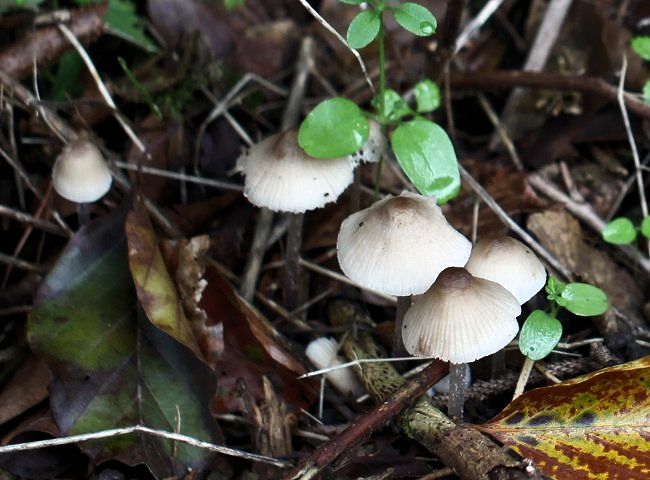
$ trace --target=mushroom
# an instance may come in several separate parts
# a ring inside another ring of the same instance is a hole
[[[502,235],[477,241],[472,250],[470,257],[465,268],[474,276],[490,280],[501,285],[513,294],[522,305],[544,287],[546,280],[546,272],[544,266],[531,250],[521,242],[509,236]]]
[[[360,150],[352,154],[351,153],[351,158],[357,163],[363,162],[368,163],[378,163],[382,156],[387,150],[388,143],[381,126],[378,122],[372,119],[368,119],[369,131],[368,138]]]
[[[301,248],[303,215],[305,211],[322,207],[328,203],[336,201],[340,194],[352,183],[355,163],[350,156],[332,159],[318,159],[310,156],[298,145],[298,133],[296,129],[289,129],[269,137],[252,147],[238,159],[237,165],[245,177],[244,194],[250,202],[257,206],[280,212],[287,212],[291,213],[287,241],[285,263],[285,304],[291,310],[301,304],[300,273],[299,257]]]
[[[89,219],[88,204],[99,199],[109,191],[112,181],[112,176],[109,168],[100,151],[94,143],[85,139],[78,139],[70,142],[56,159],[52,173],[53,184],[54,188],[59,195],[68,200],[77,203],[78,213],[80,224],[86,223]]]
[[[433,198],[409,192],[403,192],[399,197],[390,196],[373,204],[368,208],[352,214],[343,221],[338,235],[337,248],[338,261],[343,272],[361,286],[384,293],[398,296],[398,303],[393,353],[400,354],[403,350],[401,343],[401,321],[403,314],[410,305],[410,295],[424,293],[445,268],[464,265],[470,256],[471,244],[465,237],[450,226]]]
[[[324,369],[337,366],[343,363],[337,355],[338,348],[338,344],[334,339],[326,337],[320,337],[309,344],[306,349],[305,353],[308,359],[319,369]],[[351,395],[355,398],[361,396],[365,391],[361,383],[349,368],[339,368],[326,373],[325,377],[339,393],[346,397]]]
[[[402,328],[402,336],[406,350],[413,355],[439,358],[450,363],[451,386],[449,402],[449,413],[453,418],[462,419],[462,410],[464,389],[463,385],[466,368],[465,364],[494,353],[505,346],[516,336],[518,329],[517,317],[521,312],[520,304],[510,292],[497,283],[471,275],[466,269],[453,267],[444,270],[425,294],[415,297],[411,308],[406,312]]]

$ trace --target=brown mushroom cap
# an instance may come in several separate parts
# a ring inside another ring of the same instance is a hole
[[[267,138],[252,147],[238,159],[238,167],[245,176],[244,195],[255,205],[277,211],[300,213],[321,207],[328,203],[336,201],[338,197],[353,181],[354,161],[349,157],[330,159],[317,159],[306,154],[298,144],[296,129],[291,129]]]
[[[344,220],[339,231],[337,246],[339,263],[343,272],[351,279],[365,287],[389,294],[401,296],[422,293],[428,289],[442,270],[451,266],[463,266],[470,254],[471,243],[448,223],[433,198],[404,191],[399,197],[390,196],[377,202],[368,208],[355,213]]]
[[[499,284],[483,279],[474,277],[463,268],[449,268],[442,272],[436,281],[426,293],[415,298],[403,321],[402,336],[406,350],[413,355],[439,358],[452,363],[467,363],[496,352],[507,345],[518,333],[518,323],[516,318],[521,312],[520,305],[515,297]]]

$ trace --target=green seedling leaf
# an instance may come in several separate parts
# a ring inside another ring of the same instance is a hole
[[[558,280],[556,277],[550,276],[545,287],[545,291],[547,292],[548,296],[547,298],[551,301],[555,301],[561,296],[562,292],[566,286],[566,284]]]
[[[373,10],[360,12],[352,21],[347,31],[347,41],[350,47],[357,49],[364,48],[374,40],[379,32],[380,26],[381,24],[379,12]]]
[[[365,2],[367,0],[338,0],[342,3],[348,4],[351,5],[359,5]]]
[[[353,102],[345,98],[338,97],[326,100],[317,105],[303,121],[299,129],[298,140],[301,147],[312,157],[325,159],[336,158],[351,154],[359,150],[368,138],[369,132],[368,122],[361,109]]]
[[[431,12],[425,7],[413,2],[406,2],[394,7],[392,11],[396,21],[406,30],[418,36],[426,37],[435,33],[437,26],[437,21]]]
[[[78,79],[79,75],[84,70],[84,65],[83,61],[77,52],[67,52],[60,57],[56,71],[51,94],[52,99],[56,101],[62,101],[77,97],[82,91],[82,86]]]
[[[569,283],[563,290],[560,297],[556,300],[558,304],[575,314],[581,316],[593,316],[602,314],[608,309],[608,300],[606,294],[600,289],[594,286],[583,283]]]
[[[414,113],[409,107],[405,99],[398,94],[395,90],[389,89],[384,90],[383,103],[381,102],[381,98],[379,95],[372,99],[372,104],[377,110],[380,116],[392,123],[399,121],[406,116]]]
[[[643,220],[640,227],[640,230],[643,236],[647,238],[650,238],[650,216],[646,216]]]
[[[630,219],[624,217],[620,217],[607,224],[601,233],[603,239],[607,242],[613,244],[629,244],[635,241],[637,234],[636,228]]]
[[[531,390],[510,403],[500,414],[485,425],[475,427],[513,449],[521,456],[533,460],[544,474],[555,480],[648,479],[650,472],[650,423],[647,416],[650,411],[650,356],[635,361],[605,369],[548,387]]]
[[[79,434],[138,424],[161,430],[173,431],[213,443],[221,441],[220,431],[207,408],[216,388],[214,373],[188,348],[153,324],[139,308],[128,261],[124,209],[116,209],[113,213],[99,218],[76,233],[38,290],[27,328],[28,339],[33,350],[45,360],[52,373],[50,396],[52,414],[62,434]],[[189,469],[200,471],[211,462],[213,456],[204,450],[154,437],[137,434],[84,443],[80,446],[97,462],[110,458],[129,463],[145,463],[157,478],[186,475]],[[159,272],[151,271],[154,283]]]
[[[0,14],[13,9],[22,8],[33,8],[37,7],[42,4],[45,0],[0,0]]]
[[[431,112],[439,108],[441,99],[439,87],[432,81],[428,79],[425,79],[414,86],[414,94],[416,99],[417,109],[419,113]]]
[[[116,35],[150,52],[154,52],[158,50],[156,45],[145,32],[142,20],[137,14],[135,4],[129,0],[109,0],[109,5],[105,20],[110,31]]]
[[[650,61],[650,36],[637,36],[632,39],[631,44],[633,49],[639,56],[645,60]]]
[[[555,318],[540,310],[535,310],[527,318],[520,332],[519,341],[519,350],[526,356],[535,361],[539,360],[547,356],[558,343],[562,334],[562,324]]]
[[[650,80],[649,80],[644,84],[643,91],[643,99],[646,104],[650,104]]]
[[[408,122],[403,123],[396,128],[391,139],[392,146],[399,163],[406,174],[422,195],[436,196],[438,203],[444,203],[452,199],[460,188],[460,176],[456,156],[452,143],[443,129],[434,123],[422,118],[417,118]]]
[[[229,12],[235,9],[244,5],[245,1],[246,0],[224,0],[224,4],[226,8],[227,11]]]

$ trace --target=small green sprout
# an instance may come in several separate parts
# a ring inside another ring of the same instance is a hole
[[[374,112],[364,112],[347,99],[337,98],[326,100],[317,106],[304,120],[299,130],[299,145],[310,155],[317,158],[332,158],[353,154],[361,148],[367,137],[367,118],[373,118],[380,124],[384,135],[389,128],[393,130],[391,144],[399,165],[421,194],[436,197],[438,203],[444,203],[454,198],[460,190],[460,177],[456,155],[449,137],[442,128],[423,116],[440,107],[440,90],[434,82],[428,79],[422,80],[413,87],[414,107],[410,105],[399,93],[386,86],[384,22],[387,15],[391,15],[402,28],[417,36],[426,37],[436,33],[437,21],[431,12],[423,6],[411,1],[389,6],[385,0],[339,0],[344,3],[356,6],[366,2],[368,7],[355,16],[347,29],[347,41],[350,47],[356,49],[364,48],[376,40],[379,42],[379,60],[380,82],[379,90],[371,102]],[[381,169],[381,160],[376,168]]]
[[[640,226],[637,228],[629,218],[625,217],[616,218],[605,226],[601,233],[603,240],[612,244],[631,244],[636,240],[639,232],[646,238],[650,238],[650,216],[643,218]]]
[[[650,61],[650,36],[637,36],[632,39],[631,44],[632,49],[640,56],[643,60]],[[647,80],[644,85],[642,93],[644,102],[650,105],[650,80]]]
[[[536,361],[546,357],[556,346],[562,336],[562,325],[556,317],[560,308],[565,308],[577,316],[594,316],[603,314],[608,309],[608,300],[606,295],[600,288],[584,283],[564,283],[551,276],[548,280],[545,289],[547,293],[547,298],[551,301],[550,312],[546,312],[542,310],[535,310],[528,316],[520,332],[519,339],[519,348],[522,353],[531,360]]]

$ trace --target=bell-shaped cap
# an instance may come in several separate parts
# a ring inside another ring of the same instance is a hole
[[[439,358],[452,363],[467,363],[499,351],[515,337],[518,331],[518,323],[516,318],[521,312],[520,304],[514,296],[499,284],[483,279],[474,277],[463,268],[449,268],[442,272],[430,289],[423,295],[414,298],[411,308],[406,312],[402,328],[402,337],[406,350],[413,355]]]
[[[471,243],[448,223],[435,199],[404,191],[399,197],[390,196],[373,204],[369,208],[356,212],[344,220],[339,231],[337,246],[338,261],[343,272],[351,279],[363,286],[384,293],[399,296],[406,296],[425,292],[445,268],[464,265],[470,255]]]
[[[477,242],[472,249],[471,255],[465,268],[474,276],[490,280],[501,285],[513,294],[521,304],[525,303],[544,287],[546,280],[546,272],[542,263],[528,247],[519,241],[508,236],[502,235],[495,237],[483,239]]]
[[[312,364],[319,369],[324,369],[330,367],[343,364],[337,354],[338,344],[334,339],[326,337],[320,337],[310,343],[306,349],[305,354]],[[365,391],[362,385],[350,368],[340,368],[331,371],[325,374],[326,378],[338,392],[345,396],[350,395],[357,397],[362,395]]]
[[[354,161],[349,157],[330,159],[319,159],[311,157],[299,146],[296,129],[291,129],[267,138],[252,147],[238,159],[238,167],[245,177],[244,194],[253,205],[276,211],[299,213],[322,207],[329,202],[334,202],[353,180]]]
[[[96,201],[106,194],[111,187],[112,177],[110,170],[100,151],[95,144],[87,140],[74,140],[66,146],[56,160],[52,172],[53,186],[57,193],[65,199],[78,203],[88,203]]]
[[[366,141],[360,150],[352,154],[351,157],[356,163],[364,162],[365,163],[375,163],[380,160],[382,155],[386,152],[388,143],[386,138],[382,131],[381,126],[378,122],[372,119],[368,119],[369,129],[369,135]]]

